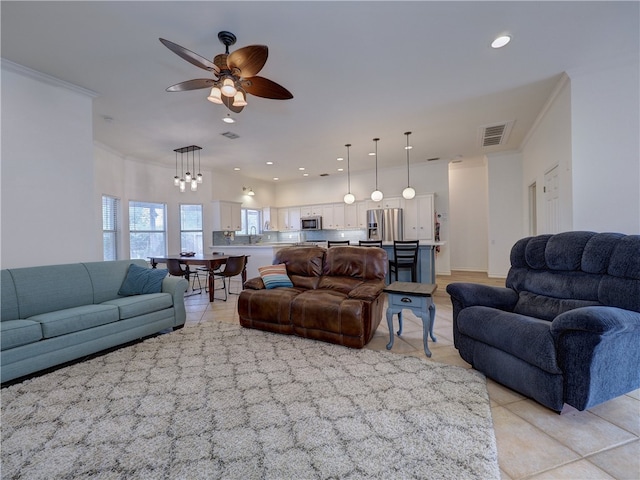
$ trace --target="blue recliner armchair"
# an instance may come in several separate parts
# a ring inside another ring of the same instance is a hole
[[[452,283],[446,288],[452,299],[454,343],[462,358],[487,376],[558,412],[562,410],[564,403],[583,410],[636,389],[640,387],[640,235],[577,231],[524,238],[515,243],[511,252],[511,267],[506,280],[506,288],[467,283]]]

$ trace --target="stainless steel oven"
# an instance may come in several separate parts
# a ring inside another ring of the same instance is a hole
[[[313,216],[309,217],[305,217],[301,218],[301,230],[318,230],[322,229],[322,220],[321,216]]]

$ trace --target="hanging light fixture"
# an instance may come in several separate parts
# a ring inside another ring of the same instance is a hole
[[[355,196],[351,193],[350,186],[350,160],[349,149],[351,145],[352,144],[346,144],[347,150],[347,162],[348,180],[348,193],[344,195],[343,201],[347,204],[353,204],[355,201]]]
[[[373,140],[375,143],[375,181],[375,190],[371,194],[371,200],[376,201],[381,201],[383,198],[383,194],[378,188],[378,144],[379,138],[374,138]]]
[[[175,167],[176,173],[174,177],[174,186],[178,187],[179,186],[180,178],[178,175],[177,158],[177,151],[175,151]]]
[[[405,147],[407,158],[407,187],[403,190],[402,194],[403,198],[408,199],[413,199],[416,194],[415,190],[410,186],[409,175],[409,150],[413,148],[409,144],[409,135],[413,132],[405,132],[406,138],[406,147]]]
[[[179,148],[174,150],[176,154],[176,174],[174,178],[174,185],[178,187],[181,193],[186,191],[187,184],[189,184],[191,191],[197,191],[197,187],[199,183],[202,183],[203,177],[201,173],[191,175],[189,161],[190,163],[189,154],[192,152],[191,167],[195,173],[195,151],[198,151],[199,159],[199,165],[198,172],[200,172],[200,153],[201,147],[192,144],[191,146]],[[181,177],[178,177],[177,170],[177,156],[180,152],[181,164]],[[184,172],[184,154],[187,154],[186,158],[187,162],[186,168],[187,172]]]
[[[251,187],[244,187],[243,185],[243,192],[246,192],[246,195],[253,196],[255,196],[255,192],[253,191]]]

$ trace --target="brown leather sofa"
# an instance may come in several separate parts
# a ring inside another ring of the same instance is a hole
[[[368,247],[337,246],[327,249],[316,247],[285,247],[276,252],[273,264],[284,264],[294,287],[265,288],[260,277],[246,280],[238,301],[238,310],[241,326],[285,334],[293,334],[303,337],[342,345],[353,348],[362,348],[371,340],[382,317],[385,296],[383,292],[388,265],[387,253],[382,249]]]

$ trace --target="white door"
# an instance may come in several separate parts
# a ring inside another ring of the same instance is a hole
[[[544,178],[545,182],[544,193],[546,217],[546,224],[545,233],[559,233],[560,229],[560,223],[559,176],[559,167],[556,166],[546,173]]]

